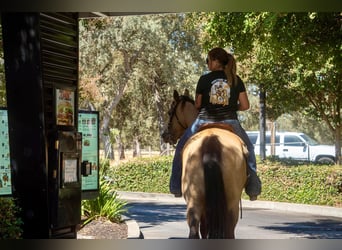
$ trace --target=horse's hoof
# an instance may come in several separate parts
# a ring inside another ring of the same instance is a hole
[[[175,193],[174,196],[175,197],[177,198],[182,197],[182,193]]]

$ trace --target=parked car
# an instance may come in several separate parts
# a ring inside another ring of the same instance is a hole
[[[304,161],[309,161],[319,163],[335,164],[335,146],[331,145],[322,145],[307,135],[303,133],[299,132],[276,132],[275,137],[274,144],[274,155],[280,158],[287,158],[295,160]],[[260,140],[259,131],[246,131],[251,141],[254,145],[255,153],[256,155],[260,155]],[[266,156],[271,156],[271,133],[267,130],[265,139],[266,149]]]

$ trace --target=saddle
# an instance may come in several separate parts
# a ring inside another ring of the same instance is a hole
[[[213,128],[217,128],[227,130],[231,132],[235,133],[233,127],[229,124],[216,122],[214,123],[207,123],[203,124],[199,127],[198,132],[203,130]]]
[[[199,132],[203,130],[213,128],[217,128],[227,130],[235,134],[236,134],[232,125],[224,123],[215,122],[213,123],[208,123],[202,124],[199,128],[197,132]],[[247,161],[247,157],[249,153],[246,145],[241,138],[240,139],[244,146],[245,151],[244,151],[246,159]],[[249,175],[249,171],[248,173],[249,168],[247,168],[247,175]]]

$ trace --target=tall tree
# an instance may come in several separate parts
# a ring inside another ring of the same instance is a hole
[[[199,18],[206,20],[204,28],[203,43],[207,48],[218,45],[232,47],[240,62],[249,69],[247,76],[248,81],[265,86],[267,93],[267,102],[272,108],[273,112],[267,114],[274,120],[283,113],[300,110],[302,114],[324,121],[327,125],[330,131],[335,136],[336,158],[341,164],[341,97],[342,93],[341,82],[342,55],[341,51],[342,19],[342,14],[338,12],[310,13],[273,13],[263,12],[261,13],[204,13],[196,14],[195,24]]]
[[[121,130],[122,141],[128,143],[139,140],[147,143],[152,138],[156,138],[160,141],[160,133],[166,124],[166,112],[164,108],[174,88],[194,88],[195,79],[200,71],[198,65],[201,56],[195,33],[186,32],[182,25],[185,16],[181,14],[167,14],[163,15],[148,15],[115,17],[99,19],[83,19],[80,26],[81,90],[82,104],[86,107],[92,106],[102,111],[101,133],[102,139],[106,142],[109,128],[113,126]]]

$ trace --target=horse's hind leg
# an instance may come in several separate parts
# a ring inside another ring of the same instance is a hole
[[[189,233],[189,239],[199,239],[199,227],[200,221],[193,208],[189,208],[187,212],[187,220],[190,232]]]
[[[239,209],[238,200],[234,201],[231,202],[236,204],[236,205],[228,209],[226,214],[227,218],[226,216],[225,231],[224,238],[229,239],[235,239],[235,228],[237,224],[238,220],[239,213]]]
[[[204,216],[202,216],[200,224],[200,231],[202,239],[206,239],[208,235],[207,224],[206,225],[206,220]]]

